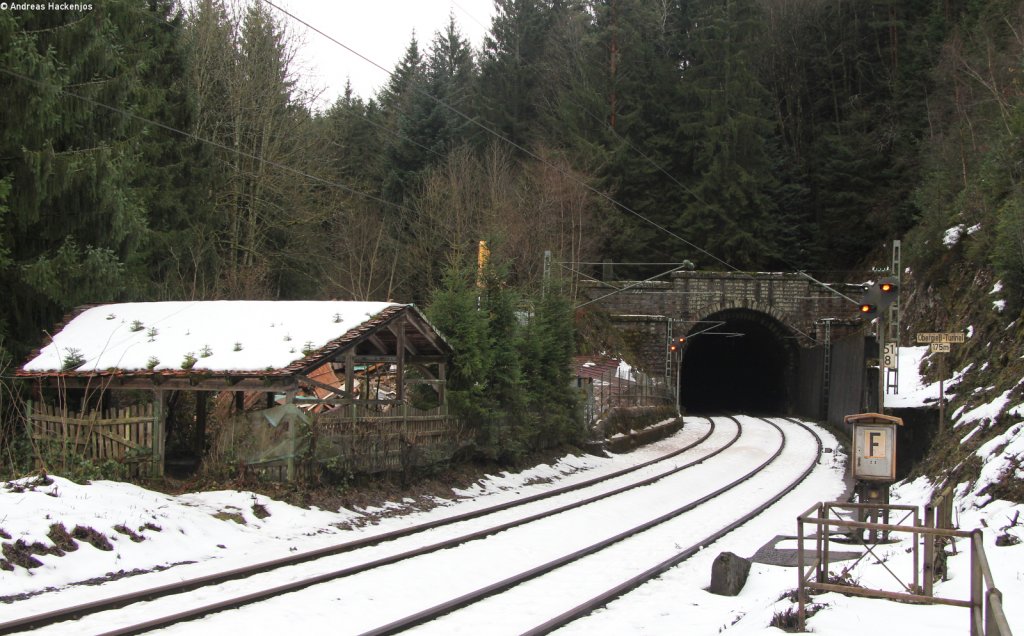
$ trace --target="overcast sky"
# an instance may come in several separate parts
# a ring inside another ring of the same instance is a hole
[[[275,3],[347,46],[387,69],[391,70],[403,55],[414,31],[422,52],[427,48],[435,33],[446,26],[450,14],[454,16],[461,33],[469,40],[474,49],[479,49],[494,12],[493,0],[280,0]],[[304,41],[298,61],[298,72],[308,77],[309,86],[326,89],[318,102],[323,107],[332,103],[343,90],[346,79],[350,80],[356,93],[365,98],[371,97],[389,79],[387,74],[319,34],[281,14],[282,21]]]

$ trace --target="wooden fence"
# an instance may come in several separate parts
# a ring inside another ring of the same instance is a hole
[[[421,411],[406,405],[383,408],[378,404],[349,404],[314,416],[305,422],[294,416],[281,418],[278,425],[271,425],[261,414],[269,411],[252,411],[243,417],[233,416],[218,426],[210,456],[237,462],[244,470],[273,481],[290,481],[322,475],[332,478],[346,479],[352,475],[386,472],[403,472],[449,459],[469,438],[459,422],[442,407]]]
[[[314,426],[315,448],[314,454],[319,464],[355,473],[367,473],[404,470],[448,459],[466,440],[466,434],[456,419],[447,414],[447,409],[418,410],[406,405],[385,413],[374,413],[346,408],[318,415]]]
[[[156,446],[157,415],[152,404],[147,404],[101,412],[76,413],[48,405],[29,402],[27,422],[30,435],[36,444],[37,452],[48,452],[54,460],[67,462],[72,456],[78,456],[97,463],[113,460],[125,464],[130,475],[135,476],[158,472]]]

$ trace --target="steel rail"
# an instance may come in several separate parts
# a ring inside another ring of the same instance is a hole
[[[739,519],[670,558],[543,623],[525,632],[520,636],[541,636],[560,628],[600,608],[669,570],[720,539],[760,514],[776,503],[808,477],[820,460],[823,446],[820,436],[809,427],[797,420],[790,418],[781,418],[796,424],[808,431],[816,439],[817,451],[814,461],[794,480],[783,488],[773,498],[754,509]]]
[[[190,591],[248,577],[262,573],[384,543],[441,527],[478,518],[609,481],[676,457],[706,442],[716,430],[714,419],[706,418],[710,425],[709,430],[697,440],[679,449],[633,466],[573,484],[472,511],[414,525],[409,527],[212,574],[14,619],[0,623],[0,635],[38,628],[58,622],[79,619],[87,615]],[[591,497],[502,524],[369,562],[252,593],[204,606],[201,613],[197,610],[181,612],[134,626],[129,630],[115,630],[107,634],[139,633],[144,630],[259,601],[278,594],[293,591],[477,539],[605,498],[648,484],[700,463],[732,446],[741,436],[741,427],[726,445],[699,459],[666,472]]]
[[[777,424],[761,418],[776,429],[782,438],[779,448],[766,460],[737,479],[712,492],[671,511],[581,549],[507,578],[378,627],[362,632],[359,636],[384,636],[397,633],[427,622],[536,578],[671,520],[700,506],[747,481],[762,471],[781,455],[786,445],[786,435]],[[735,527],[754,517],[754,512],[743,518]],[[700,549],[699,545],[687,550],[691,554]],[[730,417],[741,428],[740,421]],[[819,439],[819,453],[816,458],[820,457],[821,444]]]
[[[427,545],[359,564],[275,586],[228,599],[223,599],[113,630],[103,632],[98,636],[122,636],[142,633],[152,629],[199,618],[206,615],[266,600],[282,594],[289,593],[438,551],[451,548],[496,534],[503,531],[584,506],[639,487],[648,485],[701,463],[723,452],[737,442],[742,433],[742,426],[737,422],[737,432],[727,444],[700,458],[661,474],[577,501],[500,524]]]

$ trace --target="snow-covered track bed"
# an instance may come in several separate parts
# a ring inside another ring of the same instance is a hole
[[[58,632],[72,627],[67,621],[86,618],[73,629],[90,633],[132,633],[226,608],[250,603],[464,543],[656,482],[700,463],[734,444],[741,434],[741,427],[723,418],[717,418],[731,426],[716,427],[714,420],[687,422],[689,437],[696,439],[682,447],[634,466],[539,493],[387,532],[376,533],[354,540],[230,570],[159,585],[144,586],[131,592],[77,602],[72,599],[57,610],[33,611],[39,598],[16,603],[14,608],[26,610],[20,615],[0,622],[0,635],[52,625]],[[111,620],[94,621],[106,611],[150,601],[156,606],[164,596],[177,608],[163,619],[148,620],[146,625],[126,626],[110,631]],[[190,608],[179,612],[173,597],[190,591]],[[194,598],[213,599],[226,593],[228,597],[195,606]],[[207,591],[225,587],[220,593]]]
[[[807,429],[779,420],[782,425],[752,418],[718,418],[719,425],[732,421],[734,432],[744,431],[738,442],[721,446],[714,459],[698,458],[637,487],[554,514],[542,514],[528,524],[517,523],[483,540],[462,542],[447,550],[432,549],[377,567],[368,566],[366,550],[332,557],[352,562],[353,573],[324,585],[312,585],[300,570],[262,575],[215,588],[203,588],[185,596],[140,604],[123,616],[111,611],[90,617],[80,623],[53,625],[54,630],[113,634],[136,633],[171,624],[166,633],[203,633],[231,628],[239,618],[235,612],[219,611],[244,604],[282,578],[305,579],[300,594],[271,593],[268,600],[245,607],[245,623],[270,631],[299,628],[311,614],[337,616],[336,631],[344,634],[391,633],[416,628],[434,633],[526,633],[537,627],[539,634],[554,628],[580,611],[580,599],[567,600],[563,593],[567,586],[579,597],[601,598],[622,588],[620,566],[627,565],[631,574],[653,571],[711,541],[706,534],[720,535],[744,521],[802,479],[801,467],[813,468],[821,449]],[[660,542],[669,556],[651,557],[651,541]],[[694,532],[705,538],[684,549],[679,542]],[[785,441],[798,431],[802,436],[796,444]],[[502,609],[486,609],[490,603],[506,604]],[[465,607],[440,621],[426,622]],[[199,615],[202,619],[176,624]]]
[[[497,581],[378,626],[343,630],[365,636],[399,633],[414,628],[413,634],[547,634],[602,606],[682,562],[770,507],[809,475],[820,458],[822,447],[819,437],[805,425],[787,420],[768,421],[745,418],[749,434],[738,444],[701,470],[680,475],[676,484],[685,495],[659,509],[644,510],[644,505],[673,485],[667,480],[652,486],[646,499],[631,493],[629,504],[637,509],[625,529]],[[355,608],[352,614],[355,618],[374,615]],[[390,604],[374,597],[384,610]],[[732,464],[733,469],[723,471],[722,463]]]

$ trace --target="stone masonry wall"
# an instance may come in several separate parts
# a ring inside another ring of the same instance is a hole
[[[670,337],[692,331],[695,323],[723,310],[742,308],[758,311],[770,316],[800,336],[796,340],[801,346],[810,347],[821,342],[824,335],[821,319],[834,318],[832,337],[836,338],[856,330],[855,304],[799,274],[688,271],[673,273],[669,281],[634,282],[620,281],[613,284],[626,290],[594,303],[609,313],[642,358],[640,362],[649,372],[656,373],[664,369],[666,348]],[[611,292],[606,283],[584,285],[583,292],[590,299],[598,298]],[[838,291],[853,299],[860,298],[861,288],[853,285],[831,285]]]

